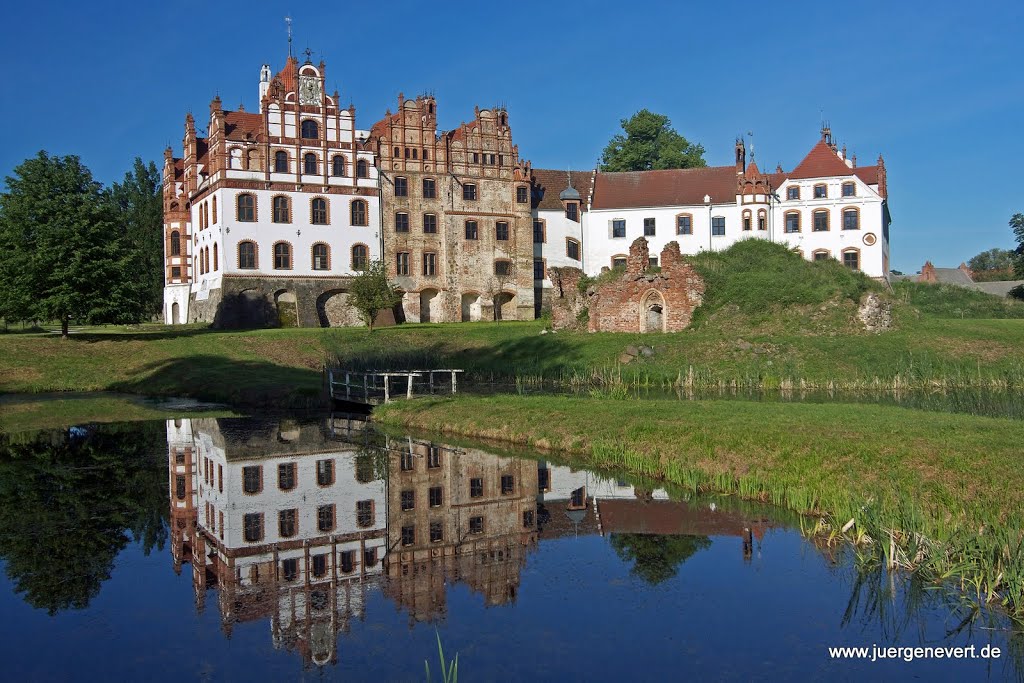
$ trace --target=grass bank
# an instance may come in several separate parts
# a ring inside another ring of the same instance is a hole
[[[144,402],[137,396],[106,394],[76,394],[58,395],[48,394],[44,395],[8,395],[0,397],[0,433],[64,428],[88,423],[121,422],[178,418],[194,414],[206,417],[222,417],[235,415],[231,411],[223,409],[195,412],[187,408]]]
[[[774,503],[791,509],[824,515],[817,530],[837,541],[844,537],[888,565],[915,569],[938,581],[954,580],[987,600],[999,600],[1019,616],[1024,609],[1024,490],[1018,485],[1024,439],[1024,422],[1011,420],[930,413],[899,408],[849,404],[783,404],[748,402],[619,401],[607,399],[496,396],[484,398],[430,399],[386,405],[374,413],[384,424],[501,441],[525,447],[555,449],[586,457],[593,466],[619,466],[696,491],[713,490]]]
[[[1024,319],[945,319],[908,314],[898,329],[877,336],[852,330],[820,333],[807,318],[793,314],[792,324],[783,324],[778,317],[762,326],[719,324],[671,335],[590,334],[569,331],[541,335],[544,321],[407,325],[368,332],[363,328],[218,331],[201,328],[85,329],[66,340],[40,333],[0,334],[0,392],[114,391],[191,397],[239,406],[301,408],[322,404],[321,366],[325,363],[401,367],[429,365],[464,367],[475,380],[526,383],[557,382],[581,385],[622,383],[640,386],[669,386],[691,382],[694,386],[878,388],[893,387],[982,386],[1013,390],[1024,386]],[[651,345],[654,354],[623,365],[617,361],[627,346]]]

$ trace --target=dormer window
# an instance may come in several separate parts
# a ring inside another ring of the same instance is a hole
[[[318,125],[315,121],[307,119],[301,122],[301,139],[318,139]]]
[[[578,221],[578,204],[574,202],[570,202],[566,204],[565,210],[565,214],[566,218],[572,221]]]

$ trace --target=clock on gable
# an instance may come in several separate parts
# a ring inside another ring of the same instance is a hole
[[[299,102],[303,105],[318,105],[321,103],[322,93],[319,79],[315,76],[300,76],[299,81]]]

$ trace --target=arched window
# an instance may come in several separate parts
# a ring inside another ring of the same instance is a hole
[[[288,156],[286,152],[282,151],[276,151],[274,157],[274,172],[284,173],[288,172]]]
[[[860,270],[860,253],[858,249],[854,248],[849,248],[842,251],[842,264],[853,270]]]
[[[333,157],[332,164],[332,175],[336,177],[341,177],[345,175],[345,159],[343,155],[337,155]]]
[[[216,242],[213,246],[213,271],[217,271],[219,267],[218,249],[218,245]]]
[[[352,271],[361,271],[366,269],[368,265],[368,249],[365,245],[357,244],[352,247]]]
[[[317,159],[315,154],[311,153],[307,153],[304,157],[304,173],[312,175],[317,173]]]
[[[170,239],[170,256],[180,256],[181,252],[181,245],[180,232],[176,230],[171,232]]]
[[[351,204],[351,224],[357,226],[364,226],[368,225],[367,204],[364,200],[354,200]]]
[[[311,200],[311,223],[315,225],[328,225],[328,218],[327,201],[323,198],[318,197]]]
[[[760,209],[758,212],[757,222],[758,220],[758,230],[763,231],[767,230],[767,214],[764,209]]]
[[[291,223],[290,212],[290,202],[288,198],[283,196],[275,196],[273,199],[273,215],[272,219],[274,223]]]
[[[240,194],[237,198],[237,220],[241,222],[254,222],[256,219],[256,206],[255,197],[250,194]]]
[[[212,199],[212,224],[216,224],[218,220],[217,201],[216,195]]]
[[[257,258],[256,243],[249,241],[245,241],[238,244],[238,269],[257,269]]]
[[[785,218],[784,233],[793,233],[800,232],[801,228],[800,222],[800,213],[797,211],[793,211],[785,213]]]
[[[843,230],[855,230],[859,229],[859,209],[851,207],[844,209],[842,214],[843,220]]]
[[[306,119],[301,122],[301,137],[304,139],[318,139],[318,124],[313,120]]]
[[[248,170],[253,171],[257,171],[261,170],[259,152],[254,149],[249,151],[248,156]]]
[[[292,268],[291,259],[291,248],[289,244],[284,242],[279,242],[274,244],[273,250],[274,256],[274,269],[281,270],[288,270]]]
[[[368,165],[365,159],[358,159],[356,167],[356,174],[358,178],[368,178],[369,175],[368,170]]]
[[[312,266],[313,270],[328,270],[330,266],[329,263],[329,249],[328,245],[321,243],[313,244],[312,251]]]

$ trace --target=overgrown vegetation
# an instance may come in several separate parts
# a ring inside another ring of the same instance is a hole
[[[770,403],[638,401],[496,396],[483,398],[433,399],[384,406],[376,417],[387,424],[503,441],[527,448],[549,448],[585,456],[593,466],[618,466],[692,490],[731,493],[821,517],[807,529],[831,542],[850,540],[867,556],[893,567],[915,569],[936,582],[954,581],[986,601],[997,601],[1018,615],[1024,613],[1024,494],[1016,484],[1024,425],[1021,421],[919,412],[897,408],[850,404],[784,405]]]
[[[978,319],[985,318],[1024,318],[1024,303],[1011,299],[1007,299],[968,288],[952,285],[899,281],[893,284],[893,293],[895,298],[911,306],[920,312],[938,318]]]
[[[853,271],[832,259],[811,263],[783,245],[753,239],[739,241],[727,250],[715,252],[707,251],[688,258],[705,280],[706,291],[703,304],[696,312],[694,319],[697,325],[705,324],[712,315],[728,305],[746,316],[761,319],[788,307],[819,305],[838,300],[858,301],[867,291],[880,291],[882,287],[862,273]]]

